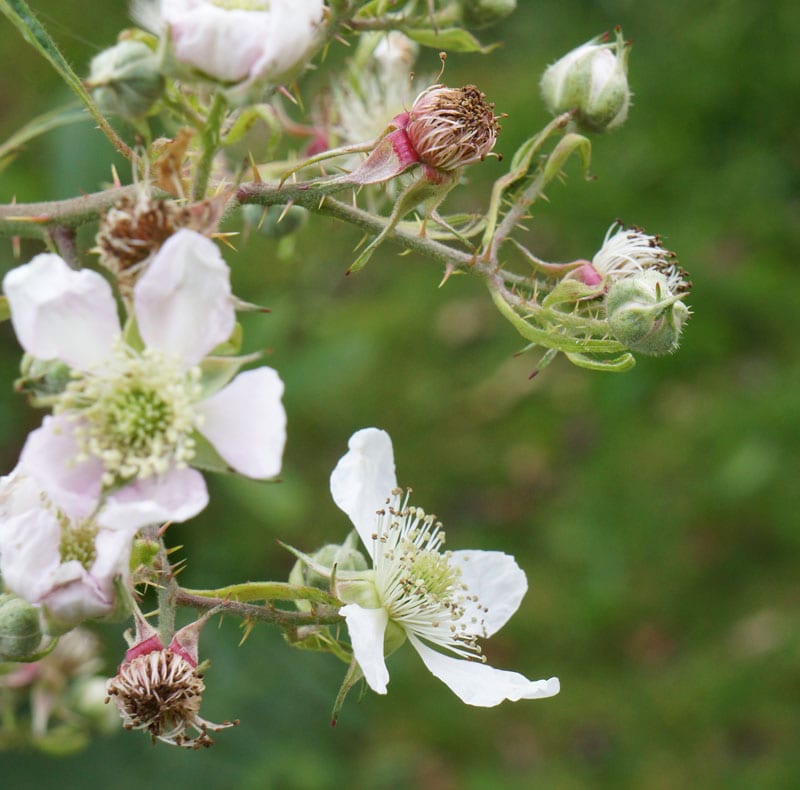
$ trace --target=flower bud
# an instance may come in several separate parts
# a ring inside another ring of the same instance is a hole
[[[86,86],[92,90],[96,102],[103,111],[128,119],[136,119],[146,115],[163,93],[165,82],[160,70],[156,54],[142,41],[124,40],[93,58]]]
[[[369,565],[362,553],[351,544],[350,537],[342,544],[326,544],[311,556],[314,561],[318,566],[332,570],[335,566],[337,573],[341,571],[366,571]],[[289,581],[293,584],[301,586],[311,586],[328,591],[330,587],[330,577],[316,571],[309,567],[303,560],[297,560],[289,576]]]
[[[674,295],[670,294],[668,277],[663,273],[655,270],[648,270],[616,282],[609,289],[606,299],[606,308],[609,324],[614,336],[630,350],[654,356],[670,353],[676,350],[683,325],[689,317],[690,311],[681,300],[683,294]]]
[[[31,395],[34,398],[44,398],[59,394],[63,392],[72,379],[69,366],[58,360],[42,360],[25,353],[21,363],[21,377],[14,382],[15,391]]]
[[[10,593],[0,594],[0,661],[10,661],[21,662],[30,661],[41,645],[43,635],[40,623],[39,610],[24,600]]]
[[[598,133],[611,130],[621,125],[626,120],[631,96],[627,76],[628,44],[623,40],[621,31],[618,27],[614,43],[602,42],[599,37],[573,50],[546,69],[540,85],[543,98],[549,110],[555,115],[573,111],[576,124],[585,131]]]
[[[511,14],[516,8],[516,0],[461,0],[462,15],[467,26],[476,28],[490,25]]]

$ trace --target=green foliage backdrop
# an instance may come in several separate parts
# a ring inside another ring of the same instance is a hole
[[[559,361],[531,382],[532,357],[514,358],[520,339],[492,310],[480,281],[458,276],[438,290],[439,269],[385,244],[365,273],[344,278],[356,234],[316,216],[287,260],[270,240],[253,237],[229,258],[239,290],[274,310],[246,326],[250,343],[274,349],[270,361],[286,380],[289,441],[280,485],[213,479],[212,505],[199,519],[174,528],[175,542],[189,542],[184,584],[210,586],[287,574],[292,562],[272,536],[308,550],[345,535],[349,524],[329,499],[327,478],[353,430],[371,424],[387,429],[394,438],[400,481],[415,488],[415,501],[444,520],[450,547],[501,548],[517,555],[531,586],[519,614],[487,648],[492,663],[536,677],[560,676],[563,691],[551,700],[468,710],[426,671],[411,650],[392,657],[389,696],[351,696],[336,729],[327,720],[343,669],[332,657],[292,652],[263,626],[239,649],[234,621],[204,631],[202,649],[212,660],[204,713],[213,720],[238,716],[243,723],[202,754],[151,746],[143,736],[118,734],[64,760],[29,754],[0,754],[2,785],[11,788],[141,787],[354,788],[790,787],[800,774],[800,611],[797,476],[800,466],[800,376],[797,256],[800,252],[800,149],[797,145],[800,9],[792,0],[677,0],[673,2],[522,0],[514,17],[483,35],[505,42],[492,56],[450,55],[445,76],[450,84],[477,82],[507,117],[497,150],[509,153],[546,120],[536,87],[543,68],[567,50],[617,23],[635,40],[630,63],[635,105],[624,128],[594,143],[593,182],[583,182],[576,164],[568,168],[569,191],[555,183],[528,225],[544,258],[591,257],[615,216],[662,234],[692,275],[694,315],[676,356],[642,361],[625,376],[591,374]],[[29,147],[0,178],[0,202],[68,197],[110,180],[111,146],[88,124],[57,132]],[[4,139],[29,118],[68,98],[47,65],[0,20],[0,137]],[[39,0],[32,3],[78,70],[125,25],[124,4]],[[19,352],[9,325],[0,326],[0,454],[3,471],[12,468],[25,434],[39,419],[10,391]],[[477,209],[501,166],[492,160],[469,171],[474,187],[458,197],[466,209]],[[114,633],[105,646],[110,670],[123,649]],[[436,54],[428,51],[417,72],[436,70]],[[0,249],[2,271],[14,264],[9,244]],[[38,250],[24,243],[23,261]]]

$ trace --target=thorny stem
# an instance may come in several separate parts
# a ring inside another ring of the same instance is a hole
[[[130,185],[65,200],[24,204],[0,205],[0,236],[19,236],[23,238],[46,239],[54,228],[73,229],[93,221],[123,198],[134,197],[140,186]],[[388,220],[331,197],[326,191],[312,183],[288,183],[280,187],[272,184],[249,182],[240,185],[226,207],[226,215],[245,203],[268,206],[292,203],[303,206],[312,212],[326,215],[355,226],[366,233],[376,236],[383,231]],[[462,269],[502,283],[530,285],[530,277],[503,270],[492,263],[477,260],[473,254],[450,246],[442,242],[395,227],[388,239],[405,248],[453,269]],[[165,193],[153,187],[153,197],[165,197]]]
[[[283,628],[293,628],[309,625],[324,625],[342,623],[344,619],[336,607],[320,606],[310,612],[292,611],[279,609],[269,604],[262,606],[229,599],[196,595],[177,586],[174,601],[176,605],[201,610],[209,610],[217,607],[224,613],[230,614],[245,620],[257,620],[273,624]]]

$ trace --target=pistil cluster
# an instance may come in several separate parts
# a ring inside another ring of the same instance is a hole
[[[378,512],[378,531],[374,539],[375,584],[382,603],[391,620],[419,636],[465,657],[477,657],[481,652],[474,632],[468,628],[465,619],[468,602],[478,603],[462,580],[461,568],[450,562],[451,552],[442,552],[445,536],[441,523],[420,508],[408,506],[408,493],[400,509],[390,503],[387,508]],[[402,492],[397,490],[392,493],[397,504]]]
[[[195,454],[195,441],[191,433],[200,425],[200,416],[192,406],[200,397],[200,369],[196,366],[185,369],[162,352],[149,348],[138,354],[118,340],[111,355],[100,370],[77,374],[65,391],[55,409],[56,413],[69,413],[75,418],[75,435],[79,448],[78,462],[96,456],[104,465],[103,485],[110,486],[116,482],[162,474],[173,468],[184,468]]]

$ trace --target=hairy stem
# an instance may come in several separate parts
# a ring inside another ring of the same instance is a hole
[[[176,605],[206,611],[217,607],[223,612],[247,620],[256,620],[273,624],[283,628],[294,628],[307,625],[323,625],[341,623],[344,619],[335,607],[321,606],[309,612],[283,610],[270,605],[262,606],[230,599],[197,595],[177,587],[174,600]]]

